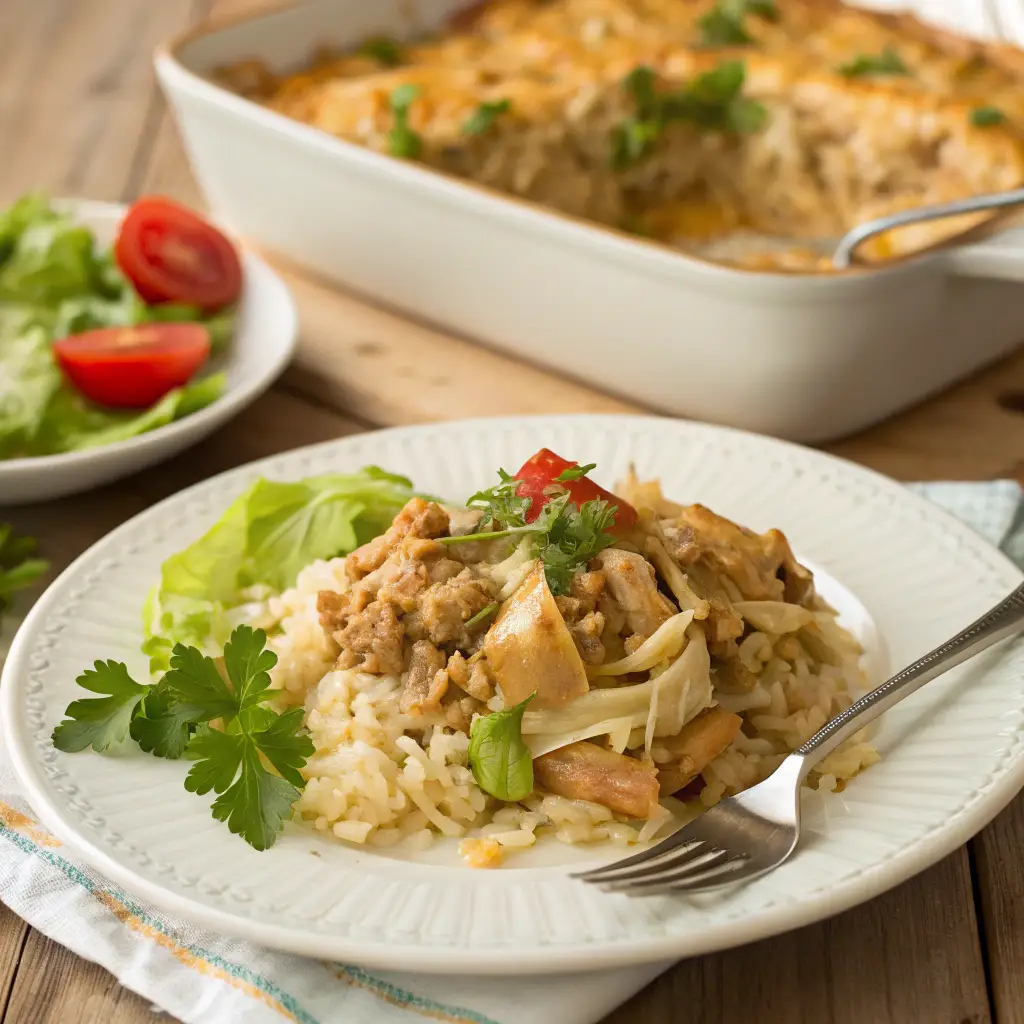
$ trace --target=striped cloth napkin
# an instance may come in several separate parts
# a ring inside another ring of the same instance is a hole
[[[456,1024],[595,1024],[671,965],[664,963],[585,975],[532,978],[528,986],[520,980],[390,974],[270,952],[241,941],[216,935],[165,915],[117,888],[75,860],[59,841],[36,822],[5,757],[0,750],[0,900],[48,937],[108,969],[122,984],[187,1024],[271,1024],[288,1020],[303,1024],[411,1024],[417,1020]],[[925,484],[912,487],[957,516],[1024,565],[1024,495],[1015,482],[1001,481],[984,484]]]

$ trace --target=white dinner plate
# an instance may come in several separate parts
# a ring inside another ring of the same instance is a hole
[[[156,760],[129,746],[113,755],[58,753],[50,743],[51,731],[78,692],[73,679],[96,658],[123,660],[141,674],[146,663],[139,651],[141,606],[163,559],[198,537],[257,474],[286,480],[373,463],[409,475],[425,490],[457,499],[492,481],[499,466],[513,470],[541,445],[598,467],[597,478],[610,485],[633,459],[641,476],[658,476],[673,499],[700,502],[759,531],[776,526],[788,534],[798,554],[819,570],[825,590],[868,644],[873,673],[912,661],[987,610],[1022,580],[1019,570],[962,524],[890,480],[823,454],[732,430],[652,418],[555,417],[472,421],[386,431],[348,438],[270,458],[210,480],[149,509],[94,546],[58,578],[28,616],[13,644],[0,687],[3,739],[30,800],[43,822],[99,871],[142,898],[204,926],[271,947],[380,968],[461,973],[562,972],[698,954],[757,939],[818,920],[879,894],[953,851],[994,816],[1024,784],[1024,646],[1003,644],[939,679],[887,714],[875,738],[883,759],[837,795],[808,794],[810,828],[795,857],[774,873],[738,890],[695,898],[609,896],[568,877],[571,866],[621,855],[608,848],[582,850],[551,841],[491,872],[461,867],[452,841],[440,841],[424,855],[361,851],[294,821],[272,850],[259,854],[210,817],[209,802],[183,789],[187,763]]]
[[[0,460],[0,507],[54,499],[98,487],[168,459],[212,433],[262,394],[283,371],[293,354],[297,336],[297,314],[290,293],[281,279],[266,263],[248,251],[242,250],[243,284],[235,333],[225,351],[210,360],[208,372],[224,372],[227,379],[223,395],[209,406],[155,430],[109,445],[59,455]],[[126,209],[123,205],[89,201],[65,201],[60,205],[72,209],[77,219],[92,230],[101,244],[111,244]]]

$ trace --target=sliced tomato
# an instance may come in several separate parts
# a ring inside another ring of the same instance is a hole
[[[117,263],[143,299],[149,303],[175,302],[197,306],[206,311],[214,311],[236,301],[241,291],[242,271],[238,255],[232,242],[218,230],[193,212],[163,197],[145,197],[131,206],[122,223],[114,249]]]
[[[514,476],[521,482],[517,490],[518,496],[532,499],[527,518],[531,523],[538,517],[544,504],[561,489],[567,490],[573,502],[578,506],[589,500],[602,499],[618,507],[612,532],[622,533],[637,523],[637,512],[633,507],[609,491],[601,487],[585,476],[573,480],[559,481],[558,477],[567,470],[577,467],[579,463],[566,460],[546,448],[540,450],[525,463]]]
[[[67,337],[53,343],[54,353],[65,375],[87,398],[101,405],[117,408],[148,408],[174,388],[187,383],[205,362],[210,353],[210,338],[207,329],[199,324],[151,323],[136,326],[99,329]]]

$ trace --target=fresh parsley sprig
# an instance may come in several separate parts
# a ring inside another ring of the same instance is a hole
[[[591,464],[571,466],[561,472],[554,480],[559,483],[566,483],[575,481],[584,477],[596,467],[596,462]]]
[[[763,105],[742,95],[746,72],[743,61],[723,61],[718,66],[671,92],[659,93],[656,89],[656,74],[651,68],[643,66],[634,69],[623,81],[623,87],[634,101],[636,113],[612,130],[610,160],[613,170],[623,171],[648,155],[667,126],[674,122],[689,122],[706,130],[740,133],[751,133],[760,129],[768,117]]]
[[[409,112],[412,104],[420,95],[422,91],[421,87],[413,83],[406,83],[396,88],[389,97],[389,104],[394,117],[393,126],[388,135],[389,150],[391,155],[405,159],[417,159],[422,150],[422,138],[409,126]]]
[[[531,499],[518,496],[520,482],[502,469],[498,469],[500,482],[492,487],[478,492],[471,496],[467,502],[467,508],[482,510],[483,514],[479,522],[482,528],[493,524],[498,529],[526,527],[526,516],[531,504]]]
[[[578,509],[566,495],[548,502],[537,522],[544,524],[535,544],[536,554],[543,563],[548,586],[554,595],[569,594],[573,575],[588,564],[598,554],[615,542],[609,531],[614,524],[617,507],[604,500],[596,499],[584,502]]]
[[[73,701],[67,708],[66,719],[55,728],[52,738],[55,748],[69,753],[89,747],[102,752],[130,735],[143,750],[172,760],[187,755],[195,761],[185,781],[185,789],[200,795],[215,792],[212,814],[259,851],[273,845],[305,783],[300,771],[315,749],[304,729],[301,708],[278,714],[266,705],[274,695],[269,674],[278,657],[266,648],[266,633],[243,625],[236,628],[224,649],[224,680],[215,661],[195,648],[175,645],[168,672],[152,687],[134,682],[123,662],[98,662],[77,679],[79,686],[103,696]]]
[[[0,522],[0,619],[11,606],[15,592],[28,588],[49,568],[47,562],[34,556],[37,541],[29,537],[15,536],[12,525]]]
[[[614,524],[617,506],[600,499],[589,500],[577,507],[567,490],[551,496],[533,522],[526,522],[533,499],[518,496],[520,482],[499,468],[500,483],[475,494],[468,501],[468,507],[483,510],[479,531],[472,534],[438,538],[438,543],[450,545],[474,541],[487,541],[520,536],[532,536],[533,556],[542,560],[548,585],[554,595],[568,594],[573,575],[601,551],[613,544],[614,540],[609,531]],[[567,469],[556,479],[559,483],[580,479],[597,464]]]
[[[96,660],[93,669],[84,671],[75,681],[81,688],[104,696],[77,700],[69,704],[65,712],[66,718],[53,730],[52,741],[57,749],[67,752],[77,752],[90,746],[100,753],[125,739],[133,719],[150,688],[133,681],[124,663]]]

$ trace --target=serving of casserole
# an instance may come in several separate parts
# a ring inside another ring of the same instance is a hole
[[[1022,174],[1017,128],[1024,115],[1014,71],[1019,52],[830,4],[791,0],[727,7],[683,0],[501,0],[467,12],[464,0],[305,0],[197,28],[160,48],[154,63],[211,212],[236,235],[334,283],[519,358],[533,361],[656,410],[815,443],[866,427],[1009,352],[1021,341],[1024,309],[1024,232],[994,221],[940,246],[934,242],[964,225],[941,224],[886,239],[882,249],[907,253],[844,272],[812,273],[821,250],[815,240],[878,208],[1012,186]],[[917,0],[966,33],[978,0]],[[701,46],[702,32],[733,32],[738,25],[752,42],[722,47]]]
[[[567,214],[703,256],[749,266],[796,270],[828,270],[821,243],[875,217],[909,208],[1024,185],[1024,52],[975,44],[906,18],[879,15],[825,0],[493,0],[456,12],[438,33],[406,42],[378,34],[343,52],[323,48],[306,68],[276,73],[256,58],[216,70],[218,81],[275,111],[381,153],[421,164]],[[894,230],[862,247],[862,258],[876,262],[919,251],[963,233],[984,218],[978,214]]]

